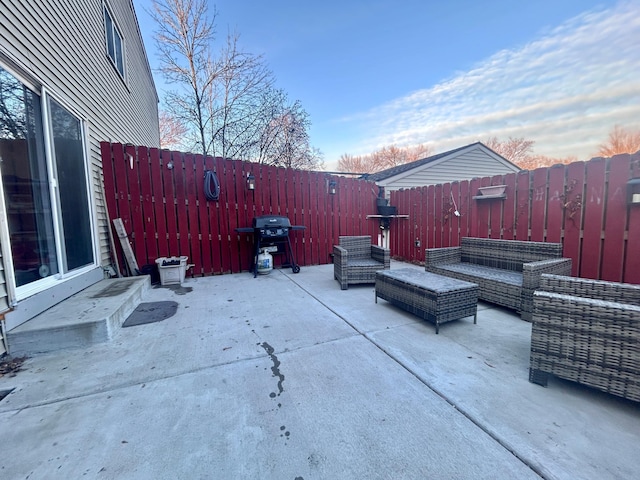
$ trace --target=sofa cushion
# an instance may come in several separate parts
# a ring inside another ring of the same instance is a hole
[[[378,267],[383,270],[384,264],[375,260],[371,258],[348,258],[347,263],[348,267]]]
[[[445,270],[484,279],[507,284],[518,287],[522,286],[523,277],[521,272],[519,272],[470,263],[461,262],[463,263],[440,265],[439,268]]]
[[[446,264],[430,267],[428,271],[470,282],[478,284],[479,288],[478,295],[480,299],[520,311],[522,303],[523,283],[523,274],[519,272],[463,262],[463,263]]]

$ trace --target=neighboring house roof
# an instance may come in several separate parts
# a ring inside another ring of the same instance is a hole
[[[477,142],[472,144],[468,145],[412,162],[400,165],[378,172],[370,174],[364,174],[361,178],[376,182],[386,180],[395,177],[399,178],[410,174],[417,169],[421,170],[441,161],[445,161],[449,159],[465,153],[471,150],[478,149],[482,150],[488,155],[503,164],[511,170],[516,171],[521,170],[517,166],[480,142]]]

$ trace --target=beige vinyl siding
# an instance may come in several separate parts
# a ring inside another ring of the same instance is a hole
[[[2,256],[2,252],[0,250],[0,312],[5,312],[9,310],[8,299],[8,294],[6,286],[5,275]],[[3,325],[0,325],[0,356],[4,355],[6,351],[3,334]],[[4,317],[0,318],[0,323],[4,322]]]
[[[478,177],[480,178],[495,175],[512,173],[518,170],[514,166],[507,164],[495,158],[480,148],[475,148],[442,159],[405,172],[397,177],[378,182],[388,190],[396,190],[428,185],[440,184],[455,181],[467,180]]]
[[[89,154],[91,165],[91,179],[98,224],[98,239],[100,243],[100,263],[109,264],[108,225],[102,191],[100,141],[107,141],[159,147],[157,95],[133,10],[131,0],[16,0],[0,0],[0,49],[12,60],[45,87],[56,98],[86,121]],[[103,10],[105,3],[123,38],[125,67],[124,81],[107,55]]]
[[[0,251],[0,312],[4,312],[9,309],[8,300],[8,295],[5,274],[2,254]]]

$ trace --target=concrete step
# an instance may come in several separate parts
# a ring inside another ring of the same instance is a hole
[[[70,348],[80,348],[111,340],[127,318],[140,303],[144,294],[150,287],[150,276],[140,276],[117,279],[105,279],[68,298],[25,323],[7,332],[7,338],[10,354],[14,356],[32,355]]]

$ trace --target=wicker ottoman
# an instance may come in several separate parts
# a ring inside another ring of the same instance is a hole
[[[478,285],[476,284],[410,268],[378,271],[375,280],[375,302],[379,297],[415,315],[436,325],[436,334],[438,333],[440,324],[474,315],[474,325],[477,320]]]

